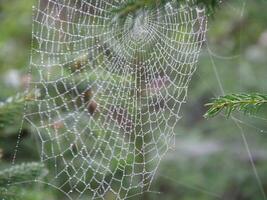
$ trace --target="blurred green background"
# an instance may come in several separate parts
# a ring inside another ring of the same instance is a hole
[[[132,199],[197,200],[210,200],[214,199],[237,200],[257,200],[264,199],[263,192],[267,193],[267,114],[263,108],[256,116],[244,116],[239,113],[234,113],[239,123],[221,116],[207,120],[202,117],[206,110],[205,104],[212,98],[227,93],[241,93],[256,92],[267,93],[267,1],[261,0],[231,0],[223,2],[213,18],[209,18],[208,40],[202,51],[198,68],[191,83],[188,98],[188,102],[182,110],[182,118],[177,132],[175,145],[164,158],[156,175],[152,188],[153,192]],[[24,91],[30,55],[31,41],[31,10],[34,0],[0,0],[0,101],[5,102],[8,98]],[[0,119],[0,169],[4,169],[10,165],[17,141],[17,137],[20,127],[23,110],[19,105],[13,113],[0,113],[0,117],[6,115],[8,120]],[[43,184],[29,184],[24,187],[20,186],[16,190],[24,200],[53,200],[64,199],[58,190]],[[21,159],[17,162],[38,161],[39,157],[34,133],[29,130],[22,134],[22,139],[18,151]],[[250,153],[255,167],[251,164]],[[250,152],[246,147],[246,141]]]

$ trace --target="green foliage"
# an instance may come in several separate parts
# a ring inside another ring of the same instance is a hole
[[[29,48],[25,48],[25,46],[31,43],[31,35],[28,33],[31,28],[31,11],[33,3],[37,1],[33,0],[29,0],[25,1],[17,0],[10,1],[6,0],[0,0],[0,25],[1,29],[0,40],[0,72],[1,72],[12,67],[16,67],[18,69],[24,69],[27,65],[29,58]]]
[[[250,113],[257,112],[258,109],[265,104],[267,104],[267,95],[259,94],[232,94],[230,95],[222,96],[218,98],[214,99],[215,100],[211,103],[206,104],[206,106],[211,106],[205,115],[206,118],[210,118],[215,116],[222,112],[221,111],[225,110],[226,112],[227,117],[229,117],[234,110],[242,111],[245,113]]]
[[[176,132],[180,133],[174,154],[170,154],[167,159],[162,162],[156,181],[153,185],[154,191],[160,191],[161,195],[151,194],[151,198],[145,200],[154,199],[174,200],[178,198],[182,200],[212,200],[216,199],[201,190],[206,189],[221,195],[226,199],[262,199],[249,165],[249,161],[240,144],[239,134],[235,134],[237,130],[230,120],[223,121],[219,118],[215,118],[212,123],[206,120],[202,120],[202,112],[201,107],[217,88],[216,80],[210,64],[209,56],[204,51],[200,59],[200,65],[197,76],[192,80],[186,109],[183,113],[184,117],[179,123]],[[217,13],[209,30],[210,48],[218,54],[227,56],[240,55],[240,59],[223,60],[218,58],[215,62],[226,91],[235,91],[240,90],[247,92],[252,90],[261,91],[266,87],[266,48],[260,46],[257,42],[260,36],[266,28],[267,16],[264,11],[266,1],[247,1],[245,9],[244,18],[239,19],[239,11],[243,5],[243,1],[231,1]],[[19,68],[23,71],[28,67],[28,54],[30,47],[31,17],[31,5],[34,0],[17,0],[11,1],[3,0],[0,4],[0,23],[2,28],[0,36],[0,69],[1,73],[12,68]],[[244,129],[250,132],[248,140],[261,179],[265,188],[267,184],[266,170],[267,168],[265,155],[267,138],[258,133],[256,128]],[[24,189],[24,194],[18,199],[29,200],[42,200],[46,199],[53,200],[57,199],[66,200],[63,196],[58,197],[56,191],[50,188],[31,187]],[[14,103],[3,102],[5,107],[0,108],[0,118],[6,121],[2,124],[8,128],[13,127],[15,122],[21,122],[12,118],[23,114],[17,109],[22,109],[24,99],[20,102]],[[0,166],[9,164],[9,155],[13,153],[13,147],[17,140],[15,130],[12,134],[6,134],[0,127],[0,147],[3,152],[3,156]],[[38,154],[33,138],[36,133],[29,129],[28,134],[24,135],[20,147],[21,161],[36,159],[32,154]],[[17,190],[0,188],[0,199],[12,200],[17,199],[24,187],[18,185]],[[0,81],[0,93],[1,101],[18,92],[15,88],[8,86]],[[255,125],[253,121],[257,122],[256,127],[266,131],[266,121],[248,118],[249,125]],[[261,49],[262,57],[256,59],[250,58],[254,52],[250,53],[251,48]],[[221,149],[209,152],[210,145],[218,145]],[[159,175],[171,176],[174,181],[163,178]],[[115,79],[120,81],[120,76]],[[242,81],[238,81],[242,75]],[[199,186],[199,190],[193,188]],[[139,196],[135,199],[141,200]],[[243,48],[239,48],[241,43]]]
[[[38,163],[27,163],[15,166],[14,166],[10,168],[0,171],[0,188],[7,187],[10,185],[21,182],[26,181],[30,181],[36,179],[36,178],[45,176],[47,174],[47,170],[45,168],[44,164]]]
[[[215,9],[219,4],[221,1],[219,0],[198,0],[195,2],[199,5],[202,5],[203,6],[207,9],[208,13],[213,14],[215,10]]]
[[[118,14],[120,18],[124,18],[129,14],[133,14],[133,15],[139,10],[143,8],[148,9],[152,9],[156,7],[160,7],[165,5],[167,3],[171,1],[169,0],[130,0],[120,8],[119,9],[115,9],[114,12]],[[196,5],[205,7],[207,9],[208,13],[213,13],[215,8],[217,7],[220,2],[219,0],[197,0],[195,3]],[[187,0],[176,0],[178,4],[179,3],[183,3]]]
[[[22,199],[20,195],[21,195],[19,191],[23,188],[24,188],[22,184],[20,184],[26,181],[32,181],[38,178],[41,178],[45,176],[48,172],[45,167],[44,164],[40,163],[27,163],[23,164],[17,165],[7,169],[0,171],[0,199],[11,200]],[[15,184],[19,184],[19,185],[18,186]]]
[[[3,200],[17,200],[18,198],[15,194],[15,193],[10,191],[5,188],[0,188],[0,199]]]
[[[23,108],[26,101],[31,101],[39,95],[38,92],[34,92],[32,91],[28,93],[22,92],[24,93],[18,93],[16,96],[10,97],[6,100],[4,102],[0,102],[0,130],[6,127],[14,124],[22,120],[22,118]]]
[[[11,97],[6,100],[7,101],[1,102],[0,103],[0,129],[13,124],[13,123],[17,121],[16,118],[21,114],[23,110],[23,106],[25,101],[25,95],[23,94],[19,94],[14,97]]]

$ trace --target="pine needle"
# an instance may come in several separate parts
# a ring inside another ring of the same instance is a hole
[[[237,111],[241,111],[245,113],[246,114],[252,114],[256,112],[260,109],[260,107],[266,104],[267,104],[267,95],[261,94],[229,94],[231,95],[222,96],[213,100],[214,101],[205,105],[211,108],[209,108],[209,109],[204,116],[206,118],[211,118],[216,116],[223,111],[225,111],[228,118],[230,116],[232,112]]]

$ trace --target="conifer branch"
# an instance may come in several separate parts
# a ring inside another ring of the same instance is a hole
[[[33,91],[29,93],[18,93],[16,96],[10,97],[6,100],[2,102],[0,102],[0,129],[6,126],[11,125],[15,122],[18,117],[22,115],[23,109],[23,107],[26,101],[31,101],[38,97],[38,91]]]
[[[24,100],[24,94],[19,94],[13,97],[9,97],[6,101],[2,102],[0,102],[0,129],[6,126],[11,125],[16,121],[17,117],[21,114],[23,110]]]
[[[121,7],[117,9],[113,10],[113,12],[117,13],[119,17],[120,18],[124,18],[129,14],[133,14],[133,15],[139,10],[143,8],[150,9],[163,6],[167,3],[171,1],[169,0],[128,0],[128,2]],[[207,11],[208,14],[213,14],[216,7],[219,5],[220,1],[221,0],[196,0],[194,4],[198,6],[200,6],[204,7]],[[184,3],[187,1],[185,0],[176,0],[178,4],[179,3]]]
[[[28,164],[23,164],[11,167],[2,171],[0,171],[0,188],[5,188],[12,184],[21,182],[26,181],[33,180],[37,178],[45,176],[47,173],[48,172],[45,167],[44,164],[40,163],[26,163]]]
[[[20,195],[22,194],[19,192],[22,187],[21,183],[19,186],[20,187],[16,187],[15,183],[20,183],[26,181],[32,181],[38,178],[41,178],[45,176],[48,172],[43,163],[26,163],[28,164],[23,164],[19,165],[0,171],[0,199],[13,200],[19,200],[23,199]]]
[[[261,106],[266,105],[267,105],[267,95],[261,94],[232,94],[230,95],[222,96],[213,100],[214,101],[205,105],[211,108],[209,108],[209,109],[204,116],[206,118],[211,118],[216,116],[224,110],[225,110],[227,117],[229,117],[233,111],[241,111],[245,113],[246,114],[251,114],[258,111]]]
[[[21,198],[17,198],[19,197],[14,193],[16,192],[12,192],[8,190],[5,188],[0,188],[0,199],[3,200],[18,200]]]

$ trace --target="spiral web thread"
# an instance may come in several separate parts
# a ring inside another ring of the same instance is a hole
[[[143,9],[134,13],[130,13],[122,20],[114,10],[120,8],[126,1],[112,0],[40,0],[34,11],[33,22],[33,42],[30,74],[37,77],[30,82],[29,90],[35,92],[31,100],[26,106],[25,120],[30,123],[38,134],[41,161],[48,164],[54,170],[50,172],[50,182],[72,199],[126,199],[134,195],[141,194],[150,190],[151,184],[160,161],[172,144],[176,124],[180,118],[179,111],[186,98],[188,85],[195,69],[201,47],[205,39],[206,25],[206,19],[204,11],[195,6],[193,1],[187,1],[181,5],[174,1],[154,9]]]

